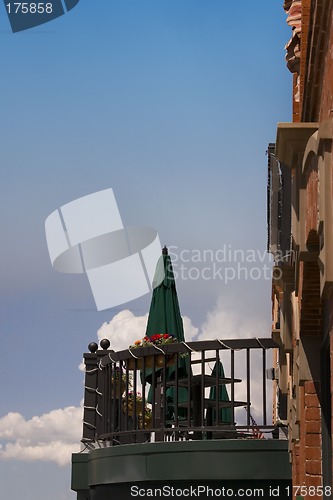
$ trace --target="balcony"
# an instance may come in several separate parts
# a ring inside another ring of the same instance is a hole
[[[224,480],[233,488],[232,483],[242,481],[250,487],[269,481],[272,487],[288,488],[291,474],[286,440],[278,440],[278,428],[271,423],[272,408],[266,372],[272,360],[267,353],[278,346],[271,338],[256,339],[215,340],[173,343],[155,347],[142,347],[116,352],[109,349],[110,343],[105,339],[101,341],[101,349],[93,342],[89,347],[91,352],[84,355],[86,371],[83,428],[83,453],[73,455],[72,488],[78,492],[78,499],[104,500],[114,494],[131,497],[124,489],[130,484],[158,484],[170,481],[214,482]],[[286,491],[280,490],[280,498],[290,498],[283,495]]]

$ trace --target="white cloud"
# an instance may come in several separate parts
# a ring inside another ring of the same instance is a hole
[[[71,453],[76,452],[80,450],[80,442],[82,430],[82,407],[76,407],[73,406],[62,409],[56,409],[40,416],[34,416],[30,420],[26,420],[20,413],[11,412],[0,418],[0,459],[5,460],[14,459],[28,461],[33,461],[38,460],[55,462],[59,465],[67,465],[71,459]]]
[[[123,310],[113,317],[109,323],[105,322],[98,331],[97,334],[98,340],[105,338],[109,339],[111,344],[110,348],[116,351],[126,349],[137,340],[143,338],[145,334],[148,316],[148,314],[141,316],[136,316],[129,310]],[[183,319],[184,330],[186,339],[191,340],[198,335],[199,329],[193,325],[190,319],[186,315]]]
[[[199,333],[199,328],[195,327],[192,323],[191,319],[184,315],[183,320],[183,324],[185,340],[188,341],[194,340],[198,335]]]
[[[256,337],[268,337],[270,333],[270,325],[269,321],[255,316],[248,312],[244,315],[242,303],[238,302],[233,304],[228,303],[224,297],[219,297],[215,308],[207,313],[207,317],[201,328],[198,340],[219,339],[251,338]]]
[[[111,343],[110,348],[116,351],[123,350],[125,349],[136,340],[142,338],[145,334],[148,315],[140,316],[136,316],[129,310],[123,310],[113,317],[109,323],[105,322],[98,331],[97,334],[98,340],[105,338],[109,339]]]

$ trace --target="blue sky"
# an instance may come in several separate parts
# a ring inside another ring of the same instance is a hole
[[[70,467],[59,460],[48,461],[37,446],[25,454],[23,449],[38,440],[38,425],[42,427],[45,450],[54,437],[54,421],[71,421],[83,397],[82,374],[78,367],[88,342],[97,339],[97,331],[104,322],[111,322],[111,332],[118,320],[123,326],[125,344],[144,335],[143,318],[149,307],[149,295],[113,310],[97,312],[85,276],[59,274],[52,270],[45,241],[44,222],[48,215],[62,205],[87,194],[112,187],[125,225],[149,225],[158,231],[162,243],[176,247],[175,252],[210,249],[214,252],[224,247],[264,252],[266,247],[266,210],[267,144],[275,140],[277,121],[291,121],[291,76],[284,64],[284,47],[290,36],[281,2],[225,2],[221,0],[81,0],[71,12],[41,27],[15,34],[11,33],[4,7],[0,5],[1,71],[1,227],[2,235],[1,264],[1,336],[4,355],[1,365],[2,389],[0,422],[0,479],[8,500],[20,498],[20,476],[33,500],[44,500],[50,483],[53,491],[47,494],[48,500],[75,499],[69,489]],[[177,279],[177,286],[182,313],[187,317],[188,336],[196,334],[232,337],[270,335],[270,281],[262,276],[258,279],[235,279],[227,284],[219,279],[205,280]],[[23,431],[19,443],[14,430],[5,434],[17,417],[13,413],[21,414]],[[80,427],[60,447],[80,439]],[[44,481],[37,492],[35,484],[42,476]],[[60,415],[51,412],[73,407]],[[133,312],[130,317],[122,309]],[[259,257],[253,265],[260,266]]]

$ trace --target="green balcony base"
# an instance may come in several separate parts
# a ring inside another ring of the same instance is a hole
[[[85,496],[90,492],[89,500],[98,500],[118,498],[120,493],[125,494],[125,490],[131,485],[140,484],[159,484],[178,481],[214,483],[223,481],[242,482],[254,485],[260,483],[273,486],[280,484],[282,488],[290,484],[291,476],[291,467],[289,462],[287,441],[255,439],[249,440],[191,441],[135,444],[96,449],[88,453],[74,454],[72,458],[72,489],[80,493],[79,499],[86,500]],[[271,499],[275,496],[270,494]]]

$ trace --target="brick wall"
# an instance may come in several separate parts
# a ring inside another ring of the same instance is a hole
[[[321,412],[320,403],[318,395],[319,388],[319,384],[312,381],[307,381],[300,389],[300,404],[302,409],[300,419],[300,439],[298,445],[294,447],[292,472],[293,474],[293,486],[318,486],[322,485],[322,454],[321,447],[322,443],[321,436]],[[308,495],[304,499],[309,500],[314,496]],[[315,496],[318,500],[322,496]]]
[[[311,0],[302,0],[301,32],[300,57],[300,98],[299,103],[295,101],[294,97],[297,91],[297,76],[295,73],[293,76],[292,93],[293,91],[293,122],[301,122],[301,112],[303,103],[304,87],[304,83],[306,76],[307,64],[307,60],[306,58],[307,54],[308,36],[309,28],[310,12],[310,8]]]
[[[327,43],[325,49],[326,53],[325,56],[324,71],[322,92],[321,99],[319,116],[319,120],[323,121],[331,117],[332,117],[333,105],[333,91],[332,87],[333,75],[333,12],[331,11],[329,15],[328,26],[328,30]]]
[[[305,452],[306,462],[305,466],[306,478],[306,484],[310,486],[312,485],[321,484],[322,465],[321,460],[321,409],[318,395],[319,391],[319,382],[317,385],[312,381],[307,381],[304,386],[305,396]]]
[[[330,384],[331,408],[333,408],[333,357],[333,332],[331,327],[330,336]],[[333,412],[332,410],[331,417],[331,438],[333,444]],[[332,468],[333,466],[333,456],[332,458]],[[332,471],[332,478],[333,476],[333,469]],[[332,308],[331,311],[333,310]]]
[[[310,0],[310,9],[308,9],[309,0],[302,0],[304,19],[302,16],[302,38],[300,71],[301,73],[301,121],[322,121],[328,118],[332,109],[333,97],[331,89],[332,75],[332,43],[333,39],[332,22],[332,0]],[[306,35],[306,23],[310,21],[310,26]],[[303,47],[306,42],[308,47]]]
[[[294,447],[292,454],[292,477],[294,486],[322,486],[322,449],[320,391],[320,382],[308,380],[299,388],[300,428],[300,440]],[[320,296],[320,274],[319,267],[316,261],[300,262],[299,284],[300,310],[300,336],[321,336],[323,328],[323,308]],[[318,178],[316,169],[309,169],[308,184],[312,186],[308,193],[307,200],[311,199],[311,205],[316,207],[318,202]],[[317,216],[315,208],[307,210],[305,225],[310,234],[315,232],[311,242],[316,243],[316,232],[312,229]],[[314,496],[308,495],[304,499],[309,500]],[[317,499],[323,498],[317,495]],[[321,353],[317,352],[318,358]],[[333,344],[332,346],[332,357],[333,355]]]
[[[319,385],[311,381],[307,381],[300,389],[300,398],[299,403],[303,410],[300,416],[300,437],[299,442],[294,443],[291,453],[292,470],[293,486],[322,486],[322,453],[321,448],[322,444],[321,429],[321,409],[318,395]],[[303,498],[307,500],[313,499],[313,495],[309,495]],[[321,496],[316,496],[317,500],[321,499]]]
[[[307,64],[307,54],[308,38],[309,30],[310,14],[311,0],[302,0],[302,34],[301,41],[300,72],[300,107],[301,109],[303,104],[304,88],[304,84],[306,76]]]
[[[324,49],[325,53],[324,60],[324,68],[319,110],[319,121],[321,122],[333,117],[333,84],[332,86],[333,78],[333,15],[332,2],[327,2],[329,6],[328,11],[326,29],[326,43]],[[330,300],[329,308],[330,312],[328,321],[329,325],[330,339],[330,390],[331,408],[333,408],[333,297]],[[331,413],[331,437],[333,443],[333,410]],[[333,196],[333,185],[332,187],[332,198]]]
[[[299,485],[301,484],[300,473],[301,462],[300,461],[300,448],[299,443],[295,443],[293,447],[293,449],[291,455],[292,471],[293,485]]]
[[[306,121],[323,121],[333,117],[333,0],[302,0],[302,24],[300,68],[300,103],[292,99],[293,122]],[[293,443],[290,450],[292,466],[293,486],[322,486],[322,448],[320,394],[319,382],[307,381],[299,389],[300,420],[299,425],[299,441]],[[323,336],[323,311],[320,295],[320,276],[317,262],[298,262],[298,286],[300,329],[300,336]],[[317,233],[319,196],[318,175],[317,165],[308,165],[306,196],[306,210],[304,227],[309,249],[314,250],[318,244],[318,237]],[[331,383],[330,392],[333,409],[333,299],[331,299],[330,308],[330,379]],[[297,77],[294,73],[292,87],[293,97],[296,93]],[[310,13],[312,9],[314,25],[309,29]],[[332,443],[333,441],[333,410],[332,412]],[[308,495],[305,499],[310,500],[315,497]],[[332,198],[333,196],[333,180],[332,182]]]
[[[305,452],[305,412],[301,410],[300,415],[300,430],[299,453],[299,461],[300,465],[299,470],[299,481],[300,481],[297,485],[293,477],[293,485],[296,486],[300,485],[305,484],[306,473],[305,468],[305,461],[306,457]],[[300,387],[299,394],[300,398],[299,400],[300,408],[303,410],[305,407],[305,392],[304,387]]]
[[[322,305],[320,297],[320,273],[318,265],[316,262],[306,262],[302,264],[302,274],[303,281],[301,289],[301,307],[300,330],[301,335],[306,335],[317,336],[322,334]]]

